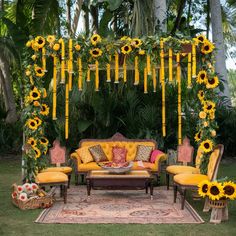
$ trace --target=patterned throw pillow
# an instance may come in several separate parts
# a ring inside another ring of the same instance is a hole
[[[76,150],[76,151],[83,163],[86,164],[90,162],[93,162],[94,160],[91,154],[88,149],[88,147],[82,147]]]
[[[118,147],[116,146],[112,148],[113,158],[112,156],[112,161],[116,163],[121,163],[126,162],[126,158],[127,152],[126,148],[122,147]]]
[[[103,150],[101,146],[102,145],[97,145],[89,147],[89,150],[95,161],[96,162],[108,161],[108,159]]]
[[[135,161],[140,161],[149,162],[150,156],[153,149],[153,147],[151,146],[142,145],[138,145],[137,147],[136,158],[135,156]]]

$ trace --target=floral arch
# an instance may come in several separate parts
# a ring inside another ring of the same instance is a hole
[[[34,179],[35,173],[44,167],[44,156],[47,152],[49,143],[47,137],[45,137],[45,117],[51,114],[53,120],[57,120],[57,90],[58,86],[65,86],[65,139],[69,139],[69,106],[70,92],[75,84],[78,88],[78,92],[82,91],[85,85],[94,86],[95,91],[99,92],[99,70],[106,70],[106,83],[117,83],[121,82],[126,83],[128,79],[133,81],[134,86],[142,85],[144,93],[150,92],[150,88],[155,94],[157,86],[161,85],[162,109],[162,135],[166,137],[166,117],[165,90],[169,83],[176,83],[178,88],[178,144],[182,143],[181,83],[183,79],[181,75],[181,59],[185,60],[185,65],[187,68],[187,86],[190,90],[194,85],[199,89],[198,96],[201,106],[201,110],[197,111],[199,114],[199,120],[195,139],[202,148],[203,152],[201,167],[201,172],[205,171],[209,155],[215,144],[216,131],[217,125],[215,121],[215,107],[216,98],[214,90],[219,84],[219,80],[212,65],[214,45],[202,35],[190,40],[182,39],[182,40],[171,37],[163,38],[159,38],[155,36],[149,36],[142,39],[136,38],[132,39],[126,36],[118,40],[102,39],[97,33],[88,38],[80,37],[76,39],[69,39],[57,38],[53,34],[46,37],[38,36],[29,40],[25,45],[32,54],[29,64],[26,65],[25,73],[26,77],[25,90],[25,126],[24,130],[26,143],[30,145],[29,151],[24,155],[24,159],[26,172],[26,180],[31,181]],[[43,79],[47,71],[47,66],[50,66],[49,58],[52,58],[53,69],[52,88],[53,95],[52,108],[50,113],[49,106],[44,102],[47,95]],[[134,75],[133,78],[127,78],[127,70],[132,70]],[[112,70],[114,74],[114,77],[110,75]]]

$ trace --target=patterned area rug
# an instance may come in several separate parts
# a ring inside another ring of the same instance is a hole
[[[180,202],[178,198],[176,204],[173,203],[173,190],[168,191],[163,188],[157,187],[154,188],[154,195],[152,201],[149,194],[145,194],[145,190],[127,190],[123,191],[103,190],[92,190],[89,198],[87,197],[86,186],[72,186],[68,191],[68,203],[64,205],[62,199],[58,199],[51,208],[44,210],[36,220],[37,223],[77,223],[81,224],[92,223],[120,223],[124,224],[129,223],[147,224],[151,223],[155,224],[170,223],[202,223],[204,222],[194,209],[186,202],[184,210],[180,210]]]

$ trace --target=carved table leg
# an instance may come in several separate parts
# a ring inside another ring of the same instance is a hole
[[[91,188],[91,181],[87,179],[87,195],[90,196]]]

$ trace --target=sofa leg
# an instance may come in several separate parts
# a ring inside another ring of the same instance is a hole
[[[79,185],[79,177],[77,173],[75,173],[75,185]]]
[[[167,190],[169,190],[169,175],[170,174],[166,173],[166,178]]]
[[[184,189],[182,194],[181,197],[182,198],[181,201],[182,199],[181,206],[181,210],[185,209],[184,208],[185,201],[186,195],[186,191],[188,190]]]
[[[84,174],[81,174],[81,182],[83,185],[84,181]]]

